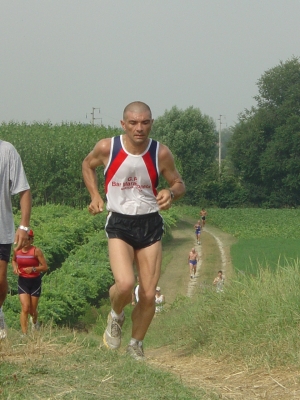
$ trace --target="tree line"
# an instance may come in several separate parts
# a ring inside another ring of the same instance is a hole
[[[239,115],[237,125],[226,129],[226,142],[222,148],[223,157],[220,172],[218,162],[218,133],[213,118],[203,114],[198,108],[190,107],[185,110],[180,110],[175,106],[155,120],[151,136],[169,146],[174,155],[176,165],[186,183],[187,193],[180,202],[187,205],[196,205],[224,207],[256,206],[265,207],[297,207],[300,202],[300,163],[299,159],[300,141],[300,66],[298,58],[294,57],[265,72],[257,82],[258,94],[255,98],[257,105],[250,110],[246,110]],[[67,205],[78,208],[84,208],[89,202],[89,195],[82,180],[81,163],[84,158],[101,138],[114,136],[122,133],[122,129],[73,123],[57,125],[49,123],[35,123],[31,124],[10,122],[0,124],[0,139],[12,142],[21,155],[32,191],[34,205],[42,205],[52,203]],[[100,191],[103,196],[103,170],[99,169],[97,173]],[[161,179],[160,188],[165,184]]]

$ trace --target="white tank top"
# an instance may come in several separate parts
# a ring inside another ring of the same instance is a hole
[[[108,163],[104,171],[105,181],[105,190],[107,201],[106,207],[108,211],[129,215],[141,215],[160,211],[156,199],[159,174],[158,163],[158,158],[159,142],[150,139],[149,144],[145,152],[139,155],[133,155],[127,152],[123,144],[122,136],[118,136],[111,139],[111,149]]]

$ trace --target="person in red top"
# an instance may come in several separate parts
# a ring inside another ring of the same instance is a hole
[[[37,309],[39,298],[41,294],[41,277],[40,273],[48,270],[47,263],[42,251],[38,247],[33,246],[34,234],[32,230],[28,230],[28,237],[25,245],[21,249],[14,252],[12,260],[13,272],[19,276],[18,281],[18,291],[21,304],[21,308],[20,323],[23,336],[27,334],[28,324],[28,315],[31,315],[32,329],[39,330],[38,313]]]

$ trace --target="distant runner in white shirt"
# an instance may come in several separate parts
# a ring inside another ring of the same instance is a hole
[[[165,302],[165,296],[161,294],[161,290],[160,287],[156,287],[155,302],[156,306],[155,311],[157,313],[161,312],[163,309],[163,305]]]
[[[214,279],[213,284],[214,285],[216,286],[216,291],[219,292],[223,292],[224,288],[223,289],[225,278],[222,271],[220,270],[218,273],[217,277]]]
[[[137,276],[137,284],[134,291],[135,295],[136,302],[140,301],[139,300],[139,279]]]

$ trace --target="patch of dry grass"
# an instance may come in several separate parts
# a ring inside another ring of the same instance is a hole
[[[229,400],[243,400],[266,399],[271,400],[276,399],[281,400],[300,399],[300,372],[295,368],[278,368],[270,370],[267,368],[261,368],[251,369],[246,364],[237,363],[232,361],[234,360],[209,358],[199,355],[187,355],[182,351],[175,352],[166,347],[153,350],[149,350],[149,363],[165,370],[171,371],[178,376],[186,384],[190,386],[202,387],[210,393],[216,394],[219,398]],[[210,399],[209,394],[203,398]]]
[[[131,400],[135,398],[146,400],[176,399],[180,400],[191,399],[202,399],[205,392],[200,388],[194,389],[184,385],[181,381],[172,374],[152,367],[149,363],[139,363],[125,355],[125,343],[119,351],[108,351],[102,344],[101,338],[95,335],[45,327],[42,331],[36,333],[21,341],[19,333],[9,330],[8,339],[0,341],[0,398],[13,400],[26,399],[51,400],[58,399],[87,400],[121,398],[125,400]]]

